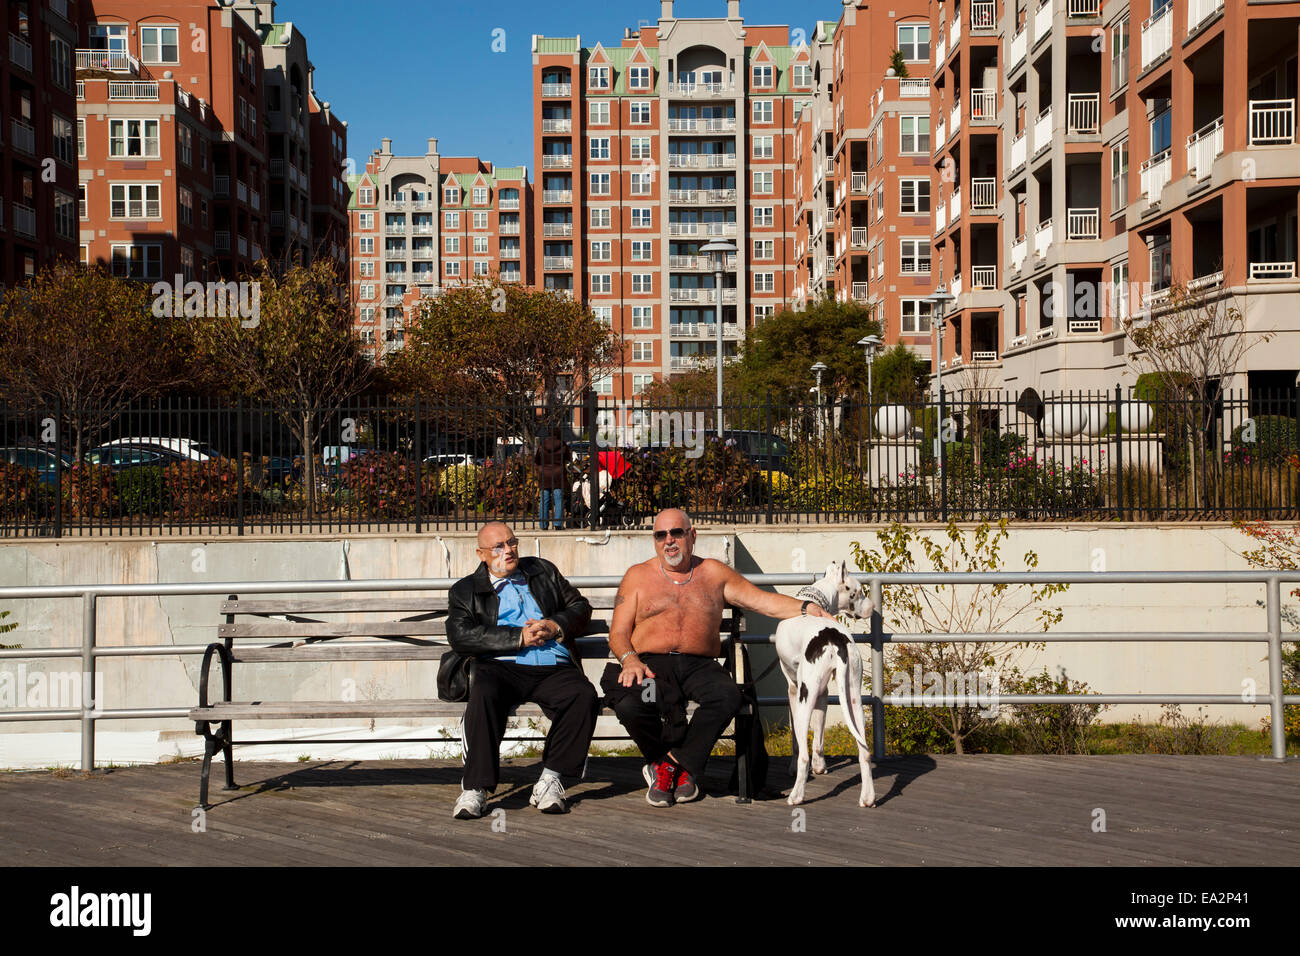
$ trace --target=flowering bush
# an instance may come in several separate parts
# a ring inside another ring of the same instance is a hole
[[[337,502],[349,511],[360,516],[389,519],[414,517],[417,509],[417,486],[421,513],[438,513],[441,500],[436,470],[417,465],[399,453],[370,451],[351,458],[341,466],[339,474],[339,489],[335,496]]]
[[[478,466],[466,463],[451,466],[438,473],[437,488],[439,496],[457,507],[468,510],[474,510],[479,502],[480,471]]]
[[[522,454],[509,457],[501,462],[490,460],[486,462],[480,474],[479,497],[487,514],[502,515],[535,514],[539,506],[540,494],[540,481],[530,455]]]
[[[65,513],[70,520],[113,517],[119,513],[120,507],[115,472],[108,466],[74,462],[64,475],[62,490]]]
[[[210,459],[202,462],[184,461],[168,465],[164,472],[164,491],[173,515],[178,518],[230,517],[237,513],[240,490],[236,463],[228,459]]]
[[[38,495],[39,481],[36,470],[0,461],[0,519],[9,520],[28,518],[35,514]]]

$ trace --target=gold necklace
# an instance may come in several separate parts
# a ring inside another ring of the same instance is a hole
[[[672,584],[678,586],[684,586],[690,583],[693,579],[695,569],[695,565],[691,567],[690,575],[688,577],[685,581],[676,581],[668,577],[667,573],[662,564],[660,562],[659,567],[664,578]]]

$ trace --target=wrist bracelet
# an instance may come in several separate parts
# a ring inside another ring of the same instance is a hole
[[[618,658],[618,663],[622,666],[626,658],[636,654],[636,650],[630,650]]]
[[[810,600],[805,600],[801,606],[801,615],[806,616],[808,607],[813,602]]]

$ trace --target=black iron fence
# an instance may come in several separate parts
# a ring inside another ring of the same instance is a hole
[[[311,415],[267,406],[172,399],[113,409],[0,405],[0,533],[5,536],[132,535],[183,532],[210,534],[471,529],[497,517],[524,531],[542,527],[644,527],[660,507],[683,506],[699,521],[734,523],[942,521],[950,519],[1094,520],[1280,519],[1300,512],[1300,392],[1225,393],[1211,399],[1139,396],[1119,387],[1112,392],[1027,395],[968,390],[914,403],[728,401],[720,425],[714,405],[652,406],[590,398],[582,405],[524,407],[361,402]],[[541,523],[542,483],[561,485],[562,515]],[[542,436],[553,431],[564,448],[540,447]]]

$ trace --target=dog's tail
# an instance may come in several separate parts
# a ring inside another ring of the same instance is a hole
[[[839,695],[842,711],[851,734],[863,750],[869,752],[870,746],[866,738],[865,715],[862,700],[862,660],[856,644],[849,642],[848,647],[848,658],[846,666],[837,668],[839,679]]]

